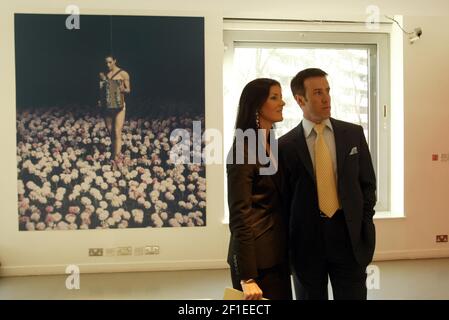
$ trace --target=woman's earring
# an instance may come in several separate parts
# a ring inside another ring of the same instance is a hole
[[[257,112],[256,110],[256,123],[257,129],[260,129],[259,114],[258,110]]]

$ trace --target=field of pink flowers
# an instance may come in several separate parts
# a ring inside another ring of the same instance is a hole
[[[169,158],[169,152],[174,143],[170,141],[170,132],[176,128],[184,128],[191,131],[193,120],[205,120],[199,117],[169,117],[161,119],[127,119],[123,131],[123,146],[122,151],[125,157],[125,164],[116,168],[111,165],[111,139],[101,115],[82,111],[73,111],[50,108],[18,111],[17,118],[18,212],[19,230],[66,230],[91,229],[161,227],[192,227],[205,225],[206,193],[205,168],[198,164],[181,165],[172,163]]]

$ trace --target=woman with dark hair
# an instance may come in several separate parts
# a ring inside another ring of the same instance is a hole
[[[256,149],[263,148],[263,153],[268,157],[272,156],[273,151],[270,145],[270,134],[274,134],[271,130],[274,123],[283,120],[282,111],[285,104],[282,98],[280,83],[272,79],[260,78],[252,81],[246,85],[240,97],[238,113],[236,121],[236,133],[231,151],[228,156],[227,165],[228,189],[228,200],[230,216],[230,225],[231,236],[228,257],[228,262],[231,268],[231,275],[233,287],[244,292],[245,299],[256,300],[261,298],[291,300],[291,289],[290,274],[288,266],[287,241],[287,233],[286,226],[281,215],[281,203],[274,175],[262,175],[260,169],[264,167],[259,158]],[[239,147],[238,131],[255,132],[256,140],[249,139],[243,143],[243,148]],[[243,152],[243,164],[237,160],[239,152]],[[255,153],[257,161],[250,161],[251,153]]]
[[[112,160],[114,164],[121,164],[123,161],[123,157],[121,153],[122,141],[122,132],[125,119],[126,109],[125,94],[129,94],[131,90],[130,85],[130,76],[126,71],[118,67],[116,58],[109,54],[105,59],[108,70],[106,74],[100,73],[100,104],[103,108],[104,112],[104,117],[108,131],[111,136],[113,152],[112,153]]]

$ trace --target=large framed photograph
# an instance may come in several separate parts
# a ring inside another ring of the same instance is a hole
[[[193,227],[206,225],[206,193],[205,166],[200,162],[175,162],[170,156],[170,151],[177,141],[170,138],[176,128],[192,134],[195,122],[204,128],[205,104],[204,61],[204,17],[192,17],[80,15],[77,27],[68,28],[67,15],[41,14],[15,14],[16,105],[18,200],[18,227],[22,231],[173,227]],[[193,158],[198,150],[194,149],[191,153]]]

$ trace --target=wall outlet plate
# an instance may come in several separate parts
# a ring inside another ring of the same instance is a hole
[[[436,235],[436,242],[438,243],[442,243],[446,242],[447,244],[448,240],[448,235]]]
[[[88,253],[88,255],[92,257],[99,256],[103,256],[103,248],[89,248]]]
[[[134,256],[143,256],[144,254],[144,247],[135,247],[134,250]]]
[[[129,247],[118,247],[117,250],[117,256],[127,256],[132,255],[132,247],[128,246]]]
[[[116,256],[116,248],[105,248],[104,251],[104,256],[110,257],[115,256]]]
[[[158,255],[160,251],[159,248],[159,246],[146,246],[144,251],[145,253],[145,255]]]

